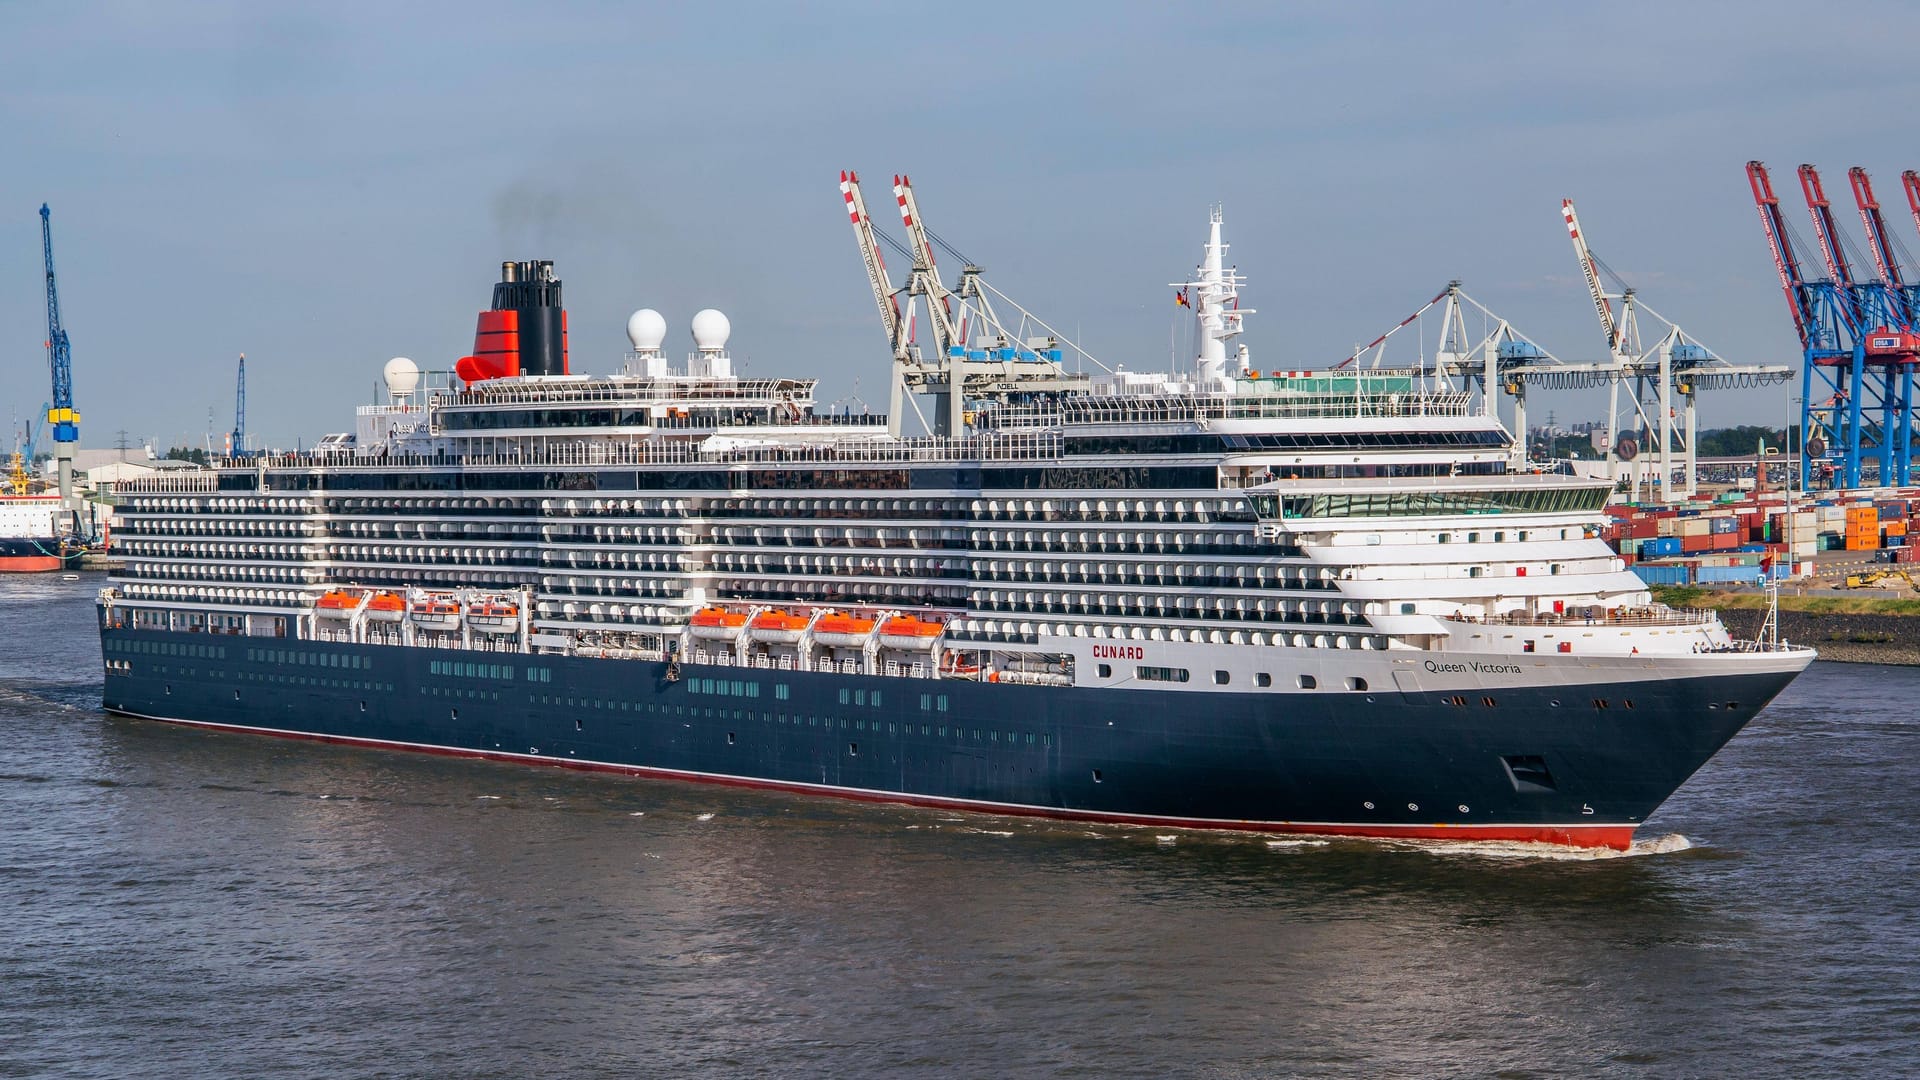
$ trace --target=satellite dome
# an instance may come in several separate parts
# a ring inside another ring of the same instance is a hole
[[[730,321],[722,312],[711,308],[698,311],[692,318],[691,329],[696,348],[702,351],[717,351],[724,348],[730,334]]]
[[[634,312],[627,322],[627,334],[634,350],[644,352],[659,350],[667,333],[667,322],[660,313],[650,308],[644,308]]]
[[[383,370],[384,381],[390,393],[396,396],[410,394],[417,388],[420,380],[420,369],[410,358],[396,357],[386,363]]]

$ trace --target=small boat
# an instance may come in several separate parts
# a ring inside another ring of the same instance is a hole
[[[776,610],[760,612],[751,620],[749,631],[754,640],[774,644],[797,644],[806,631],[810,621],[807,617]]]
[[[912,616],[897,616],[887,620],[880,628],[880,645],[889,648],[922,651],[929,649],[944,632],[944,625],[936,621],[925,621]]]
[[[696,637],[713,640],[732,640],[747,623],[747,615],[718,607],[707,607],[696,613],[689,622],[691,632]]]
[[[344,591],[328,591],[315,603],[315,615],[326,618],[351,618],[359,608],[361,601],[360,596]]]
[[[409,616],[419,628],[431,630],[455,630],[459,628],[462,616],[461,604],[449,597],[437,596],[416,601],[410,605]]]
[[[490,600],[470,606],[467,612],[468,621],[477,630],[489,633],[511,633],[518,629],[519,611],[516,605],[495,600]]]
[[[380,622],[398,622],[405,616],[405,600],[399,594],[388,592],[376,593],[368,603],[367,610],[367,619]]]
[[[837,613],[820,616],[814,625],[814,640],[825,647],[862,648],[872,636],[878,620]]]

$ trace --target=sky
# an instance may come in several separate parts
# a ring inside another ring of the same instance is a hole
[[[1799,351],[1743,168],[1764,159],[1796,227],[1810,235],[1793,168],[1819,164],[1844,226],[1859,236],[1845,169],[1865,165],[1905,245],[1920,251],[1898,178],[1920,164],[1911,115],[1920,66],[1876,60],[1862,42],[1920,39],[1920,7],[1871,0],[1809,23],[1803,3],[1091,4],[841,5],[50,3],[7,0],[0,67],[0,415],[26,418],[49,396],[38,206],[49,203],[84,446],[199,444],[233,426],[235,357],[247,354],[248,427],[257,445],[294,446],[349,427],[389,356],[444,370],[465,353],[503,259],[552,259],[565,285],[575,371],[618,371],[629,312],[646,305],[667,315],[670,356],[691,350],[686,324],[704,306],[729,314],[735,362],[751,375],[820,376],[820,401],[886,403],[887,348],[837,188],[840,169],[860,170],[876,223],[895,234],[890,177],[910,174],[928,225],[986,269],[986,279],[1112,366],[1164,370],[1177,331],[1170,287],[1199,261],[1210,204],[1224,206],[1230,261],[1246,276],[1247,343],[1256,369],[1328,367],[1459,279],[1467,293],[1563,360],[1599,360],[1604,344],[1558,211],[1572,197],[1594,250],[1650,304],[1729,361],[1798,364]],[[1785,422],[1795,387],[1703,395],[1701,426]],[[1533,391],[1530,418],[1599,419],[1593,393]]]

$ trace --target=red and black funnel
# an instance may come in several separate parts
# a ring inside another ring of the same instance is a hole
[[[552,261],[503,262],[501,280],[494,288],[491,310],[479,314],[473,354],[460,360],[455,369],[461,379],[470,383],[493,378],[527,375],[559,375],[568,374],[567,321],[562,302],[562,284],[554,274]]]

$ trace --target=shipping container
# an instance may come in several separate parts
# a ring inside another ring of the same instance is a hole
[[[1673,537],[1659,537],[1643,541],[1640,545],[1638,553],[1642,558],[1665,558],[1679,555],[1682,550],[1681,540]]]
[[[1756,567],[1703,567],[1697,568],[1695,581],[1700,584],[1760,584],[1760,570]]]
[[[1650,585],[1685,585],[1690,583],[1689,572],[1690,568],[1683,565],[1658,565],[1643,563],[1635,566],[1634,571],[1643,581]]]

